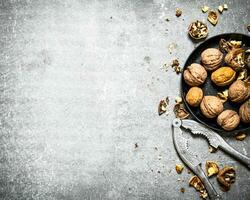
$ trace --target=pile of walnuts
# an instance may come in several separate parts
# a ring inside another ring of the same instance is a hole
[[[238,126],[240,122],[248,124],[250,123],[250,78],[247,74],[250,68],[250,49],[245,51],[242,47],[241,41],[227,41],[223,39],[219,43],[220,48],[209,48],[204,50],[201,54],[201,64],[194,63],[187,67],[183,74],[184,80],[190,87],[190,88],[186,95],[186,100],[189,105],[195,107],[199,107],[203,115],[207,118],[212,119],[217,118],[217,122],[224,130],[229,131],[233,130]],[[218,96],[204,95],[203,91],[200,87],[206,80],[210,76],[212,82],[217,86],[223,88],[228,87],[227,91],[228,99],[232,102],[241,105],[239,111],[237,112],[233,110],[225,109],[223,104],[227,99],[222,99]],[[226,66],[222,66],[223,61],[225,62]]]

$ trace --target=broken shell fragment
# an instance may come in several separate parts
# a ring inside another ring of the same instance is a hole
[[[226,54],[225,58],[225,62],[231,67],[235,70],[237,71],[243,68],[244,68],[245,64],[244,55],[245,55],[244,53],[244,49],[240,48],[234,48]]]
[[[183,172],[184,167],[180,164],[176,164],[175,168],[177,173],[180,174],[181,174],[182,170]]]
[[[217,24],[219,17],[218,12],[214,11],[215,10],[210,10],[208,13],[208,18],[207,19],[211,24],[215,26]]]
[[[245,62],[246,66],[250,69],[250,49],[249,49],[245,51]]]
[[[219,170],[218,164],[216,162],[212,161],[206,161],[206,168],[207,176],[210,177],[216,174],[218,174]]]
[[[206,38],[208,34],[208,28],[206,24],[202,22],[197,20],[197,21],[191,23],[188,28],[188,32],[191,38],[198,40],[204,38]]]
[[[207,6],[203,6],[201,9],[203,13],[206,13],[209,9],[209,7]]]
[[[247,137],[246,133],[242,132],[239,132],[235,137],[236,140],[242,141],[243,140]]]
[[[200,196],[203,198],[206,198],[208,195],[206,190],[203,184],[200,179],[196,176],[193,176],[189,181],[189,186],[191,186],[195,188],[196,190],[200,192]]]
[[[182,10],[179,8],[176,9],[176,14],[174,14],[178,17],[180,17],[182,14]]]
[[[219,7],[218,5],[218,10],[221,14],[223,12],[224,8],[221,4]]]
[[[228,41],[222,38],[219,43],[219,47],[221,51],[225,52],[229,52],[230,51],[234,48],[240,48],[242,45],[242,41],[230,40]]]
[[[235,182],[236,174],[235,169],[233,167],[229,167],[227,166],[223,168],[224,169],[219,170],[219,172],[217,176],[217,180],[220,184],[221,185],[223,190],[226,191],[228,191],[230,188],[231,184]]]
[[[174,111],[176,118],[183,119],[185,119],[189,117],[189,114],[184,107],[182,103],[180,104],[175,104],[174,109]]]
[[[223,8],[224,10],[228,10],[228,5],[227,4],[223,4]]]
[[[217,98],[218,96],[222,101],[223,103],[227,101],[228,99],[228,89],[225,90],[221,92],[218,92],[217,94]]]

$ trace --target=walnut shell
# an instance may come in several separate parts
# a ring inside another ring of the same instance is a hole
[[[186,96],[186,100],[189,105],[194,107],[198,107],[200,103],[202,100],[203,96],[203,92],[201,88],[195,87],[191,87],[193,88],[190,88]]]
[[[236,72],[231,68],[229,67],[220,67],[220,68],[213,72],[211,76],[211,80],[217,85],[220,86],[224,86],[228,85],[232,83],[236,76]]]
[[[228,96],[229,94],[229,98],[232,102],[239,103],[240,103],[247,99],[250,95],[249,89],[246,83],[247,82],[245,82],[241,80],[239,80],[235,81],[229,88],[229,91]]]
[[[233,130],[238,126],[240,122],[240,118],[238,114],[236,114],[238,113],[232,110],[227,110],[223,111],[219,116],[218,115],[217,122],[224,130],[229,131]]]
[[[245,123],[250,123],[250,99],[248,100],[243,104],[240,106],[239,113],[241,121]]]
[[[223,53],[219,50],[215,48],[209,48],[205,50],[201,53],[201,60],[204,66],[208,71],[212,71],[218,68],[220,65],[223,59]]]
[[[203,115],[208,118],[214,118],[220,114],[223,110],[223,104],[222,102],[218,97],[214,96],[204,96],[200,105],[200,108]]]
[[[184,71],[183,76],[185,81],[188,85],[193,86],[198,86],[204,83],[207,77],[207,73],[204,67],[199,64],[195,63],[194,63],[187,67],[188,68]]]
[[[243,68],[244,68],[245,64],[244,59],[244,50],[241,48],[235,48],[233,49],[226,54],[225,58],[225,62],[231,67],[235,70],[239,70]]]
[[[236,174],[235,169],[232,167],[225,166],[223,169],[219,170],[219,172],[217,176],[217,179],[220,184],[222,187],[224,191],[228,191],[230,188],[231,184],[235,182]]]

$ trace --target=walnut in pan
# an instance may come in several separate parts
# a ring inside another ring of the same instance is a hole
[[[202,65],[195,63],[194,63],[187,67],[188,68],[184,71],[183,76],[185,81],[188,85],[193,86],[198,86],[204,83],[207,77],[207,73],[205,69]]]
[[[238,126],[240,122],[240,118],[238,114],[236,114],[238,113],[232,110],[225,110],[218,116],[217,121],[217,122],[224,130],[229,131],[233,130]]]
[[[212,71],[220,67],[221,63],[223,59],[223,53],[219,50],[215,48],[209,48],[205,50],[201,53],[201,60],[204,66],[208,71]]]
[[[203,115],[208,118],[214,118],[220,114],[223,110],[223,104],[222,102],[218,97],[214,96],[204,96],[200,105],[200,108]]]

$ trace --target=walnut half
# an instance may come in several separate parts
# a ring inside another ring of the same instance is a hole
[[[212,161],[206,161],[206,166],[207,176],[210,177],[216,174],[218,174],[219,170],[218,164],[216,162]]]
[[[189,181],[189,186],[191,186],[195,188],[196,190],[200,192],[200,197],[204,198],[205,199],[208,195],[206,190],[203,184],[200,179],[196,176],[193,176]]]
[[[235,169],[233,167],[229,167],[227,166],[225,167],[219,171],[218,176],[217,174],[217,179],[218,181],[222,187],[221,189],[224,191],[228,191],[230,188],[231,184],[235,182],[236,174]]]

